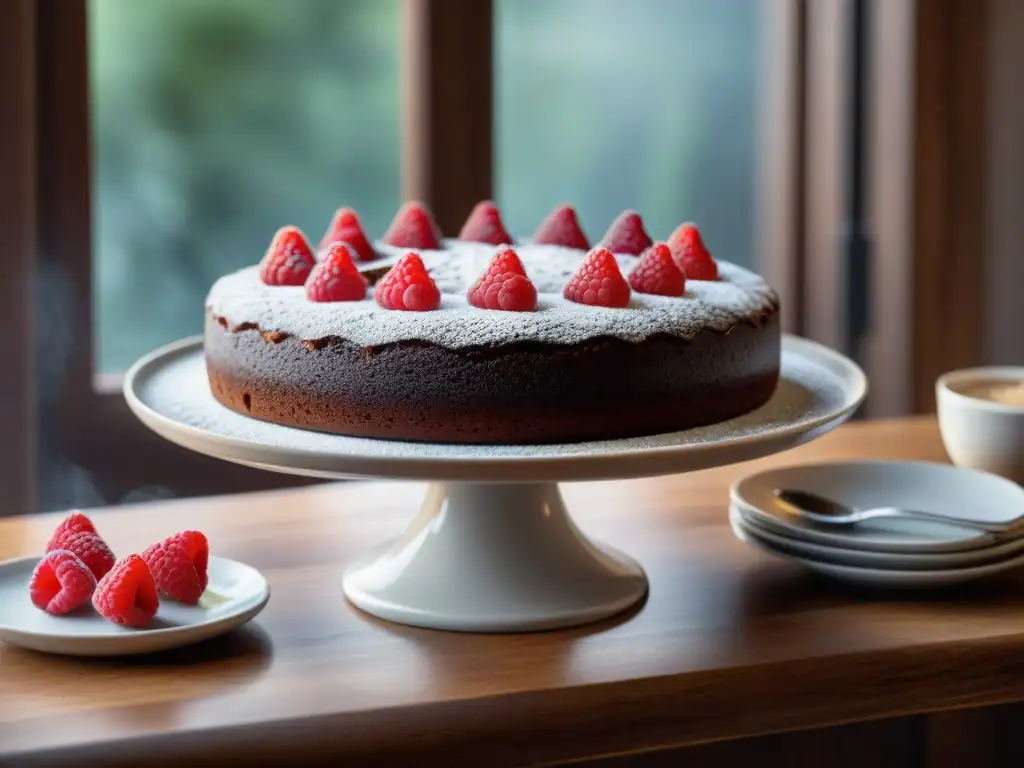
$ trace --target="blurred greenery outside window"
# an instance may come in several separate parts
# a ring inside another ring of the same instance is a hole
[[[399,0],[91,0],[89,10],[91,100],[93,113],[94,293],[98,371],[122,370],[153,347],[201,331],[203,297],[217,276],[257,262],[274,231],[284,223],[296,224],[318,240],[336,206],[355,206],[371,236],[381,234],[400,202]],[[699,222],[716,256],[756,267],[754,234],[759,0],[495,0],[495,197],[513,234],[527,237],[555,203],[573,202],[592,241],[623,208],[637,208],[657,239],[685,219]]]

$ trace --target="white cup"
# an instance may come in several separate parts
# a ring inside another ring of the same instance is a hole
[[[954,371],[941,376],[936,383],[936,392],[939,427],[946,450],[953,464],[994,473],[1024,485],[1024,406],[1008,405],[967,393],[972,389],[991,384],[1024,382],[1024,367],[981,367]]]

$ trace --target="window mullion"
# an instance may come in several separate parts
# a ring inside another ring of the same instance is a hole
[[[488,0],[402,0],[403,56],[402,192],[404,199],[419,199],[429,203],[444,233],[454,236],[474,203],[493,195],[493,2]]]

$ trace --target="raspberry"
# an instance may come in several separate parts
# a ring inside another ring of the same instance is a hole
[[[306,283],[305,290],[307,298],[314,302],[331,302],[358,301],[364,298],[368,282],[354,264],[352,256],[353,246],[343,242],[336,242],[329,246],[324,259],[315,265]]]
[[[77,510],[67,517],[56,529],[46,547],[46,551],[65,550],[73,552],[92,572],[98,580],[108,572],[115,562],[115,556],[107,544],[99,535],[89,518]]]
[[[53,615],[64,615],[87,603],[95,590],[97,583],[95,575],[73,552],[62,550],[55,550],[47,553],[40,561],[33,572],[29,586],[31,600],[35,606]]]
[[[498,250],[485,271],[469,291],[467,297],[470,304],[479,308],[484,309],[527,312],[536,309],[537,292],[535,287],[529,279],[516,252],[512,248],[506,247]]]
[[[366,236],[356,212],[346,206],[337,210],[328,228],[318,246],[318,255],[322,256],[333,243],[344,242],[352,248],[355,258],[361,261],[367,261],[375,259],[377,254]]]
[[[93,606],[105,618],[120,625],[132,627],[141,627],[147,624],[155,615],[159,607],[159,599],[156,582],[149,568],[140,555],[132,554],[117,563],[98,583],[92,597]]]
[[[429,275],[422,260],[418,254],[409,252],[398,260],[395,264],[381,279],[377,284],[374,296],[378,304],[386,309],[416,311],[428,311],[436,309],[440,306],[440,291]]]
[[[496,245],[509,244],[514,242],[502,223],[498,209],[492,201],[487,200],[479,203],[475,206],[462,228],[459,235],[460,240],[485,243]]]
[[[207,570],[209,557],[209,547],[205,535],[197,531],[184,531],[168,538],[162,542],[151,546],[141,554],[156,582],[159,591],[179,602],[191,605],[197,604],[208,584]]]
[[[315,259],[305,236],[296,226],[284,226],[277,231],[260,264],[260,278],[264,284],[278,286],[296,286],[303,285],[315,263]]]
[[[67,534],[83,532],[96,533],[96,529],[93,523],[86,515],[79,511],[75,510],[58,525],[51,538],[47,551],[54,548],[53,543],[59,538]]]
[[[679,226],[671,235],[668,242],[675,260],[688,279],[714,281],[719,279],[717,265],[704,243],[701,234],[696,226],[690,223],[686,223]]]
[[[613,308],[627,307],[630,297],[630,287],[622,275],[612,253],[604,247],[597,247],[588,253],[579,269],[566,285],[563,291],[564,298],[576,303]]]
[[[637,265],[631,272],[629,278],[630,286],[639,293],[677,297],[683,295],[685,288],[685,276],[674,261],[670,248],[664,243],[659,242],[655,244],[642,255]]]
[[[653,242],[645,229],[640,215],[636,211],[628,210],[621,213],[611,225],[605,234],[600,244],[614,253],[621,254],[640,255],[650,247]]]
[[[417,201],[413,201],[406,204],[399,210],[383,238],[383,242],[391,246],[424,250],[440,250],[441,233],[431,214],[425,205]]]
[[[575,210],[570,205],[561,205],[549,214],[541,223],[534,235],[533,242],[539,244],[557,245],[582,250],[589,249],[589,243],[579,224]]]

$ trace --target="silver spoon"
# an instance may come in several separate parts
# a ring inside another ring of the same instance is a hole
[[[896,507],[882,507],[866,509],[857,509],[808,491],[789,489],[776,489],[775,494],[778,499],[795,508],[803,518],[819,524],[841,526],[853,525],[870,519],[883,518],[902,518],[923,520],[964,527],[994,533],[1005,533],[1021,528],[1021,518],[1006,522],[983,521]]]

